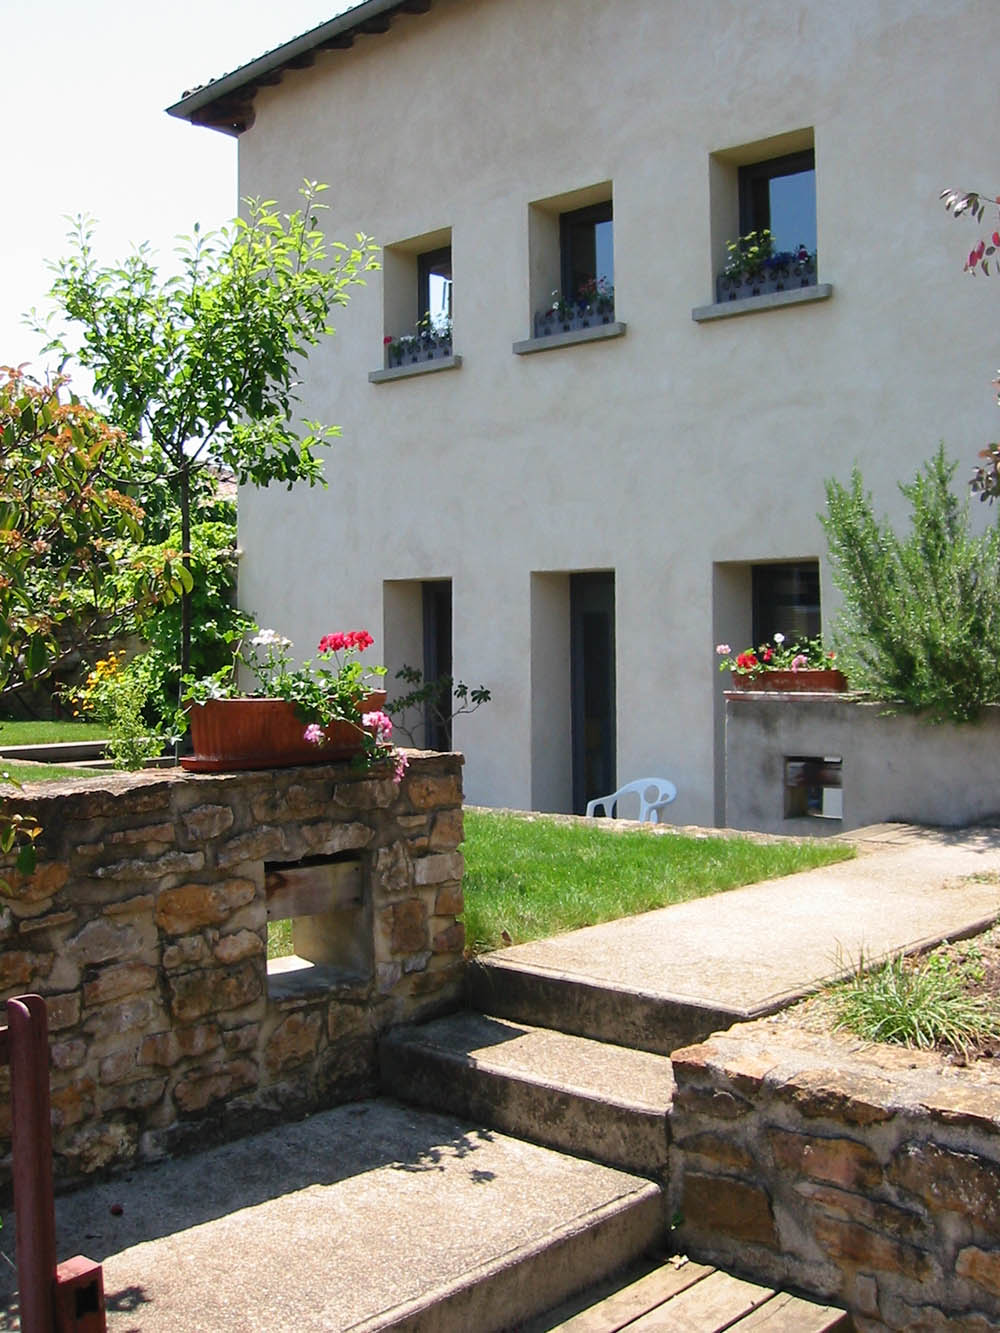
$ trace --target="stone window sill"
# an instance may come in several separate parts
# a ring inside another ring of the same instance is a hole
[[[833,287],[828,282],[812,286],[770,293],[693,308],[692,319],[696,322],[705,322],[801,304],[826,300],[832,295]]]
[[[449,370],[460,368],[462,364],[462,358],[459,354],[438,359],[422,361],[392,368],[371,371],[367,374],[369,382],[376,384]]]
[[[623,322],[614,322],[554,334],[515,342],[512,349],[516,355],[525,355],[587,342],[600,341],[620,337],[626,333],[627,325]]]

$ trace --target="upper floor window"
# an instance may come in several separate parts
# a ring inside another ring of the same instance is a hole
[[[711,242],[715,268],[717,302],[732,302],[747,298],[817,287],[817,227],[816,164],[812,129],[804,129],[713,153],[710,160]]]
[[[771,235],[775,252],[782,253],[798,252],[801,248],[815,254],[817,233],[816,218],[815,159],[813,149],[742,166],[739,170],[740,235],[768,230]]]
[[[418,281],[417,306],[421,319],[427,327],[436,332],[446,329],[450,332],[452,315],[452,291],[453,283],[451,246],[446,246],[417,255]]]
[[[450,227],[385,246],[383,251],[384,347],[386,368],[393,369],[431,361],[455,363],[452,332],[453,294],[452,236]]]
[[[567,300],[580,299],[614,287],[613,229],[612,202],[608,201],[563,213],[560,217],[560,236],[562,293]]]

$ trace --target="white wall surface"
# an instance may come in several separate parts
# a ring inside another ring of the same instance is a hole
[[[979,232],[948,220],[936,196],[944,186],[1000,188],[984,125],[993,123],[1000,8],[993,0],[733,0],[722,6],[679,0],[437,0],[427,15],[398,17],[388,35],[360,37],[351,51],[319,53],[315,65],[257,93],[255,126],[240,139],[241,194],[273,197],[292,207],[303,177],[330,182],[328,234],[370,233],[385,246],[450,227],[453,247],[455,348],[461,368],[375,385],[366,376],[382,365],[385,299],[380,273],[337,316],[338,335],[310,356],[302,395],[303,413],[344,427],[327,458],[328,490],[241,492],[241,602],[309,654],[324,631],[367,626],[382,644],[383,581],[452,578],[455,673],[492,690],[493,702],[455,726],[455,747],[465,750],[468,800],[521,807],[566,791],[564,756],[545,753],[567,735],[564,706],[553,717],[529,700],[533,670],[549,691],[559,645],[545,634],[532,664],[532,626],[558,585],[531,576],[611,568],[616,590],[618,781],[658,774],[676,781],[675,821],[711,823],[719,814],[722,687],[712,647],[719,637],[744,647],[731,580],[717,580],[717,564],[823,556],[823,481],[858,464],[882,508],[902,514],[896,481],[910,478],[943,438],[965,475],[997,425],[993,396],[996,296],[989,284],[964,278],[960,263]],[[819,280],[834,285],[831,300],[702,324],[690,312],[713,300],[711,154],[810,127],[816,152]],[[530,336],[529,204],[607,181],[613,182],[616,306],[626,336],[523,357],[511,345]],[[822,564],[824,619],[835,597]]]

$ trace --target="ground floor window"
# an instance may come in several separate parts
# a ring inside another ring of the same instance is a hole
[[[759,644],[772,639],[776,633],[782,633],[788,641],[816,638],[820,633],[820,585],[818,560],[757,564],[752,567],[753,644]]]

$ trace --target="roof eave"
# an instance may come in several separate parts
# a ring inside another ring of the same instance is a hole
[[[426,14],[433,0],[364,0],[360,4],[213,82],[191,91],[166,109],[169,115],[237,136],[253,125],[254,99],[258,87],[279,83],[287,69],[304,68],[314,63],[317,51],[349,48],[358,34],[386,33],[396,13]]]

